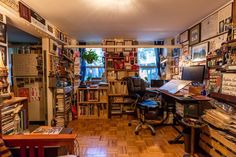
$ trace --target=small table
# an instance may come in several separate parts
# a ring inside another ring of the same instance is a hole
[[[176,102],[178,102],[186,106],[190,104],[198,105],[197,106],[198,111],[200,108],[200,104],[203,102],[209,101],[212,99],[210,98],[205,96],[199,95],[197,95],[189,97],[180,96],[178,96],[182,94],[172,94],[167,91],[163,90],[156,89],[160,92],[160,93],[162,96],[162,101],[167,103],[167,106],[173,106],[172,111],[174,118],[172,127],[178,132],[179,132],[179,135],[174,139],[169,141],[170,144],[174,144],[183,143],[183,141],[180,141],[180,139],[183,135],[183,131],[181,131],[175,126],[177,122],[181,124],[183,124],[182,121],[180,121],[177,114],[176,113]],[[197,112],[198,116],[202,115],[201,114],[200,111]]]

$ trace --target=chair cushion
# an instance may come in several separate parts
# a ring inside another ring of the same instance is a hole
[[[156,108],[161,104],[159,102],[152,100],[147,100],[149,99],[143,101],[139,103],[138,102],[138,107],[141,108],[148,109],[152,109]]]
[[[12,157],[12,155],[8,148],[5,146],[4,142],[0,137],[0,156],[3,157]]]

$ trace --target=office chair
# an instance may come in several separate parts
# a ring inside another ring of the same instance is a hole
[[[148,120],[153,120],[157,118],[161,113],[161,117],[163,116],[163,112],[161,108],[161,105],[159,101],[157,101],[157,97],[159,96],[159,93],[155,91],[150,91],[146,90],[146,88],[145,81],[142,79],[138,77],[127,77],[123,79],[126,80],[129,94],[130,97],[137,98],[138,100],[136,106],[136,107],[139,111],[138,110],[139,118],[139,123],[136,127],[135,130],[135,134],[138,135],[139,133],[139,131],[144,125],[148,127],[151,131],[152,135],[154,135],[157,133],[156,132],[153,126],[149,123],[148,124]]]

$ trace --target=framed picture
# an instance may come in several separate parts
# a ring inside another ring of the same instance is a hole
[[[106,45],[115,45],[115,41],[106,41]],[[106,48],[106,52],[115,52],[115,48]]]
[[[230,26],[229,26],[232,21],[230,20],[233,18],[229,17],[225,19],[224,30],[224,31],[228,31]]]
[[[19,2],[19,11],[20,17],[21,17],[30,22],[31,22],[31,14],[30,9],[21,2]]]
[[[118,53],[123,52],[123,48],[116,48],[116,52],[120,52]],[[122,42],[116,42],[116,45],[124,45],[124,43]]]
[[[223,19],[222,21],[219,22],[219,33],[223,33],[224,31],[225,24]]]
[[[6,43],[6,24],[5,24],[1,22],[0,23],[0,42],[5,43]]]
[[[192,54],[192,62],[195,62],[202,61],[206,60],[206,56],[208,52],[208,44],[209,44],[207,41],[206,43],[200,44],[192,47],[192,52],[191,50]]]
[[[200,41],[200,24],[195,25],[197,26],[192,27],[189,31],[189,45],[193,45],[199,43]]]
[[[188,30],[180,34],[180,42],[181,44],[187,41],[188,41],[189,31]]]
[[[125,40],[124,43],[124,45],[128,46],[133,45],[133,41],[131,40]],[[134,49],[130,48],[125,48],[124,51],[132,51]]]
[[[0,53],[2,58],[1,58],[5,66],[7,66],[7,54],[6,50],[7,50],[5,46],[0,45]]]

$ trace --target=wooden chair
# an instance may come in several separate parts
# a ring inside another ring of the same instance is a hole
[[[26,157],[27,155],[28,150],[29,152],[29,157],[33,157],[37,156],[39,157],[43,157],[45,156],[44,152],[44,148],[48,146],[64,146],[67,150],[69,154],[73,154],[78,153],[73,149],[77,148],[75,147],[75,143],[77,135],[75,134],[59,134],[57,135],[8,135],[2,136],[2,139],[7,147],[9,148],[14,147],[19,147],[20,149],[20,156],[22,157]],[[7,154],[6,157],[8,157]],[[1,150],[0,152],[1,154]]]

